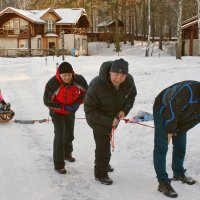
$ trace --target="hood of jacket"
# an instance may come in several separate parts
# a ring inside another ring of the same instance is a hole
[[[102,81],[108,85],[112,84],[111,83],[109,76],[109,74],[110,68],[113,62],[114,61],[106,61],[108,62],[104,62],[101,66],[99,72],[99,77]]]

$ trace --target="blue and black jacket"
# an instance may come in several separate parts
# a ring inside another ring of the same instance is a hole
[[[154,104],[154,112],[155,110],[159,111],[162,116],[163,116],[166,130],[167,133],[175,133],[177,134],[186,132],[190,129],[192,128],[199,123],[200,123],[200,82],[196,81],[188,80],[190,81],[185,81],[177,83],[163,90],[156,98]]]

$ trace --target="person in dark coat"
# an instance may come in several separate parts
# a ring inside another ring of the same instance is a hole
[[[154,147],[154,152],[153,156],[154,162],[154,166],[157,177],[159,183],[158,190],[167,196],[172,197],[177,197],[178,195],[171,185],[170,180],[166,171],[166,157],[168,149],[168,145],[172,137],[173,150],[172,161],[173,179],[171,180],[177,181],[181,181],[190,185],[195,183],[194,179],[185,175],[186,170],[183,166],[186,149],[186,132],[192,128],[200,122],[200,82],[196,81],[183,81],[175,84],[165,89],[156,97],[153,108],[154,122],[155,126]]]
[[[128,62],[122,59],[112,61],[108,61],[103,63],[100,68],[99,75],[92,80],[90,84],[85,97],[84,108],[87,122],[93,130],[94,138],[96,144],[95,157],[95,162],[94,171],[95,179],[103,184],[109,185],[114,182],[108,177],[108,172],[113,170],[109,163],[111,155],[110,148],[110,134],[113,127],[116,128],[120,121],[120,119],[124,118],[129,112],[133,106],[135,99],[137,93],[133,78],[128,72]]]
[[[74,139],[74,133],[75,113],[83,102],[88,85],[86,81],[82,75],[75,74],[72,67],[70,63],[66,62],[62,62],[59,66],[57,70],[56,76],[51,78],[46,85],[44,95],[44,104],[49,108],[50,112],[50,116],[52,117],[52,121],[54,125],[54,132],[53,157],[55,170],[62,174],[66,174],[65,164],[64,160],[68,160],[70,162],[74,162],[76,158],[72,157],[73,146],[72,142]]]

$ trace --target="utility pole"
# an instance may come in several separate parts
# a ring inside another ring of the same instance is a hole
[[[64,53],[64,31],[63,29],[60,33],[60,36],[62,40],[62,60],[64,61],[65,60]]]

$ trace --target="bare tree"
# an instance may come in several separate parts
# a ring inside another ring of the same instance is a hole
[[[197,0],[198,8],[198,37],[199,51],[199,57],[200,55],[200,0]]]
[[[178,15],[177,30],[177,39],[176,54],[176,59],[181,59],[182,53],[182,27],[181,29],[182,21],[182,16],[183,4],[183,0],[179,0],[178,3]]]
[[[148,57],[149,55],[149,49],[150,41],[151,27],[151,16],[150,18],[151,14],[151,7],[150,9],[151,5],[151,0],[148,0],[148,31],[147,46],[145,56]]]

